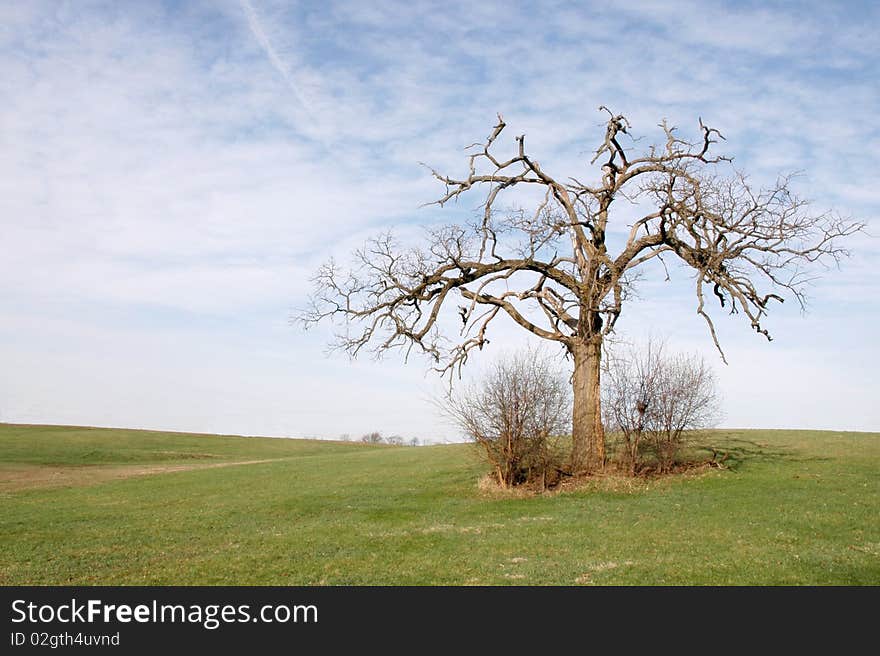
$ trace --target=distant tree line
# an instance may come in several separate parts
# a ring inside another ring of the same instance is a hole
[[[379,431],[372,431],[362,435],[357,441],[369,444],[386,444],[394,446],[410,446],[414,447],[422,445],[422,441],[417,437],[406,438],[398,434],[385,436]],[[340,440],[345,441],[351,441],[351,435],[346,433],[340,436]]]

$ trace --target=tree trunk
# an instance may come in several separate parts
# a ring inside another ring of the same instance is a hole
[[[600,372],[602,337],[597,335],[577,342],[572,348],[574,363],[573,388],[572,465],[573,473],[592,472],[605,466],[605,445],[604,430],[601,417]]]

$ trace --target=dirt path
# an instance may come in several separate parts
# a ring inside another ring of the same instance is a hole
[[[188,464],[126,465],[80,465],[0,464],[0,494],[32,489],[95,485],[106,481],[184,471],[256,464],[284,460],[285,458]]]

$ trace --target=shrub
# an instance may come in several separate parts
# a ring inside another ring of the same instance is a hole
[[[603,385],[603,399],[609,431],[619,434],[623,446],[621,456],[622,463],[634,475],[644,466],[643,457],[646,450],[655,456],[659,471],[667,472],[671,470],[686,439],[695,430],[712,426],[720,416],[720,404],[714,374],[703,358],[695,354],[667,355],[664,344],[652,340],[642,348],[631,347],[619,350],[607,359]]]
[[[447,394],[440,405],[445,412],[479,448],[502,488],[535,482],[541,489],[556,482],[561,460],[552,437],[570,431],[570,388],[566,376],[537,351],[525,350],[498,360],[481,381]]]

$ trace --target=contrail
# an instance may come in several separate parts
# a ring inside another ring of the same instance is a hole
[[[260,44],[273,66],[283,78],[294,93],[295,98],[312,119],[315,119],[312,110],[299,88],[287,66],[278,55],[263,27],[253,6],[249,0],[238,0],[246,16],[249,27],[254,36]]]

